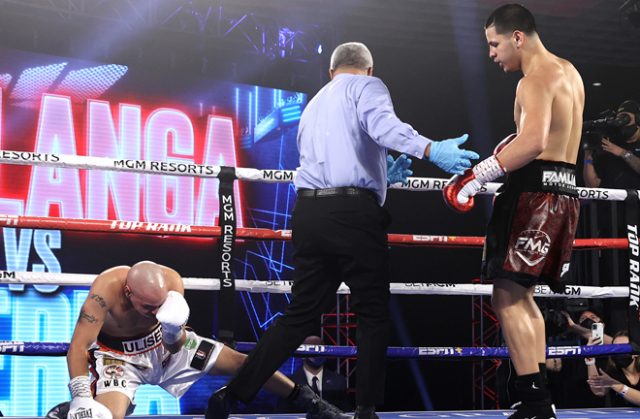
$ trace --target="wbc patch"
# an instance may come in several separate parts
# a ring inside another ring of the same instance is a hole
[[[119,379],[106,379],[108,380],[103,380],[103,384],[104,388],[117,387],[126,388],[127,386],[127,380],[125,379],[117,380]]]
[[[125,372],[123,366],[115,364],[111,364],[104,367],[102,373],[105,378],[112,379],[121,378],[124,374]]]
[[[213,350],[214,346],[213,344],[207,341],[203,340],[198,347],[191,362],[190,367],[201,371],[205,368]]]

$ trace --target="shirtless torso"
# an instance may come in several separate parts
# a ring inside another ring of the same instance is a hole
[[[514,118],[518,134],[509,146],[505,147],[497,157],[508,173],[518,169],[534,159],[563,162],[575,164],[580,146],[582,126],[582,116],[585,98],[583,82],[575,67],[569,62],[546,51],[530,59],[528,68],[523,68],[524,74],[517,87],[514,108]]]
[[[114,337],[123,338],[143,335],[152,331],[158,323],[155,316],[160,305],[145,304],[146,299],[153,297],[154,289],[145,290],[145,295],[139,295],[130,291],[126,286],[127,275],[131,268],[127,266],[118,266],[109,269],[97,276],[92,285],[87,298],[82,307],[70,346],[68,357],[69,372],[72,377],[79,375],[86,375],[88,371],[86,356],[87,349],[95,341],[100,333]],[[165,291],[174,291],[184,294],[184,287],[181,277],[175,270],[162,266],[163,275],[165,282]]]
[[[516,94],[516,99],[514,107],[514,118],[519,134],[524,119],[522,103],[526,103],[526,99],[521,98],[532,90],[540,91],[539,86],[543,85],[544,95],[549,95],[552,102],[550,109],[548,139],[545,149],[537,158],[541,160],[560,161],[575,164],[580,146],[582,126],[582,114],[584,106],[584,89],[581,77],[571,63],[554,55],[550,55],[525,77],[520,81]]]

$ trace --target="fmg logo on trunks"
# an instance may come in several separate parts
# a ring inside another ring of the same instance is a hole
[[[515,251],[516,255],[521,259],[529,266],[535,266],[546,257],[551,243],[549,236],[545,232],[538,230],[526,230],[521,232],[519,236],[516,240]]]
[[[126,341],[122,341],[123,352],[128,355],[138,354],[150,349],[158,345],[162,342],[162,332],[160,328],[157,328],[154,332],[145,337],[138,339]]]

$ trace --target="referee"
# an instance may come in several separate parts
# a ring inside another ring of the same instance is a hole
[[[285,313],[263,335],[243,366],[229,383],[210,397],[206,418],[225,419],[238,399],[246,403],[251,401],[265,382],[309,335],[315,334],[320,315],[335,305],[335,294],[342,280],[349,286],[351,294],[351,308],[357,315],[358,362],[356,376],[356,419],[377,418],[375,407],[384,401],[385,361],[389,332],[389,264],[386,229],[391,217],[381,206],[385,200],[387,184],[387,148],[419,158],[425,158],[447,172],[461,174],[478,154],[457,148],[468,136],[437,142],[419,135],[411,126],[400,121],[395,114],[387,87],[380,79],[372,76],[373,62],[372,55],[364,44],[352,42],[339,45],[331,55],[330,80],[305,107],[300,122],[297,141],[300,154],[300,164],[295,181],[298,197],[292,216],[292,240],[294,245],[292,300]],[[336,408],[309,416],[327,419],[344,417]]]

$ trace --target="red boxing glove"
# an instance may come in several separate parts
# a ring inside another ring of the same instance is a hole
[[[502,140],[497,144],[493,151],[493,155],[496,155],[506,147],[517,135],[517,133],[514,133],[510,134]]]
[[[469,212],[474,207],[474,200],[473,196],[469,197],[466,202],[460,202],[465,200],[463,199],[465,198],[459,199],[459,195],[463,187],[470,182],[478,182],[472,169],[468,169],[461,175],[454,175],[443,189],[443,195],[445,203],[452,209],[458,212],[463,213]],[[481,183],[478,187],[482,187]]]
[[[505,174],[506,171],[494,155],[479,163],[471,169],[467,169],[462,175],[456,175],[451,178],[443,190],[443,196],[446,204],[454,210],[463,213],[470,211],[474,205],[474,196],[481,190],[483,185]]]
[[[463,213],[469,212],[474,206],[474,196],[482,187],[486,183],[502,175],[506,172],[495,157],[501,151],[517,136],[517,133],[512,133],[499,142],[494,149],[493,156],[478,164],[472,169],[467,169],[463,175],[456,175],[451,178],[443,190],[444,199],[446,204],[455,211]]]

